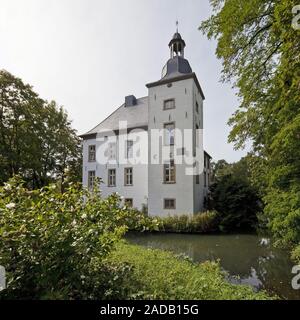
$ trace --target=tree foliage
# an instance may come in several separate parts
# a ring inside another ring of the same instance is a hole
[[[251,183],[251,175],[250,175],[248,162],[251,157],[247,156],[236,163],[230,164],[224,160],[220,160],[214,164],[215,176],[214,182],[210,189],[213,208],[218,212],[219,228],[223,231],[232,231],[240,229],[247,230],[256,227],[258,220],[257,215],[261,210],[261,202],[258,191],[255,188]]]
[[[269,226],[280,243],[292,247],[299,244],[300,236],[299,228],[295,227],[299,222],[300,216],[300,59],[300,31],[293,29],[291,24],[293,17],[292,8],[300,3],[296,0],[251,0],[247,1],[233,0],[211,0],[213,14],[209,19],[203,22],[200,28],[208,37],[217,39],[217,57],[223,60],[223,81],[231,81],[238,89],[240,101],[240,106],[228,122],[233,127],[228,140],[235,143],[236,148],[242,148],[247,141],[251,141],[253,153],[258,157],[261,174],[259,181],[265,196],[264,200],[266,204],[264,213],[270,222]],[[282,230],[289,230],[288,234]]]
[[[116,243],[128,228],[140,229],[143,222],[146,229],[156,225],[154,221],[151,225],[149,220],[140,221],[135,211],[123,206],[121,199],[116,193],[106,199],[102,198],[96,186],[92,192],[82,189],[79,184],[70,183],[63,194],[55,184],[41,189],[29,190],[24,187],[24,183],[16,176],[0,188],[0,265],[4,266],[7,272],[7,289],[1,292],[1,298],[18,299],[92,299],[125,298],[127,293],[123,289],[122,282],[129,274],[130,268],[125,264],[106,264],[105,259]]]
[[[55,179],[59,179],[63,182],[67,176],[72,180],[76,180],[80,176],[81,168],[81,149],[80,142],[76,135],[76,131],[72,128],[66,112],[53,101],[49,102],[43,100],[33,91],[32,87],[23,83],[22,80],[15,77],[5,70],[0,70],[0,183],[4,182],[14,175],[19,173],[33,188],[44,186]]]

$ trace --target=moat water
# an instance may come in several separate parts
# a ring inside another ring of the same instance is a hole
[[[290,260],[288,252],[273,247],[269,239],[257,235],[249,234],[221,235],[197,235],[189,234],[137,233],[130,233],[126,237],[129,242],[147,247],[156,248],[172,251],[176,254],[182,254],[188,256],[195,262],[203,262],[209,260],[214,261],[219,260],[221,267],[227,274],[228,281],[237,284],[246,284],[251,286],[256,290],[264,289],[271,294],[275,294],[284,299],[295,299],[300,300],[300,290],[294,290],[291,283],[294,276],[292,269],[294,263]]]

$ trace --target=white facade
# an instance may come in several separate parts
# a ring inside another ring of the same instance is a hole
[[[184,50],[185,44],[180,35],[176,32],[169,45],[171,56],[163,70],[163,76],[159,81],[148,84],[148,96],[140,99],[130,96],[126,97],[125,103],[97,126],[82,136],[83,140],[83,185],[89,187],[92,183],[94,175],[102,179],[101,190],[104,197],[116,192],[123,196],[128,205],[141,209],[147,209],[149,215],[162,216],[178,214],[192,214],[203,211],[208,194],[209,178],[209,165],[210,157],[203,149],[203,106],[204,96],[199,83],[188,62],[184,57]],[[126,146],[131,146],[131,140],[134,145],[130,148]],[[206,166],[204,169],[204,157]]]

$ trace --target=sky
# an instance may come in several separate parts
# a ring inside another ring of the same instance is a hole
[[[214,160],[225,159],[230,162],[238,161],[247,151],[235,151],[232,144],[227,144],[227,137],[230,129],[227,125],[228,119],[238,106],[238,100],[230,84],[220,83],[222,65],[215,55],[216,42],[208,40],[198,29],[201,22],[210,16],[211,10],[208,0],[25,0],[0,0],[0,69],[4,69],[32,85],[34,89],[42,98],[55,101],[66,109],[75,129],[81,134],[89,130],[99,123],[123,103],[125,96],[132,94],[138,97],[148,96],[146,84],[160,79],[161,70],[169,57],[168,43],[176,30],[175,21],[179,20],[179,31],[186,43],[185,56],[189,61],[193,70],[196,74],[206,97],[204,104],[204,147]]]

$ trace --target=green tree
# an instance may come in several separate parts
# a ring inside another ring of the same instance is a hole
[[[80,179],[81,167],[81,150],[80,141],[76,135],[76,131],[72,128],[66,112],[53,101],[49,103],[41,99],[33,90],[29,85],[25,85],[21,79],[15,77],[5,70],[0,70],[0,183],[4,182],[14,175],[19,173],[33,188],[43,186],[54,180],[60,180],[63,184],[66,174],[67,169],[73,180]]]
[[[226,160],[222,159],[223,160],[218,160],[217,162],[213,162],[211,163],[212,177],[212,181],[215,181],[219,176],[220,175],[224,174],[224,170],[225,172],[230,166],[228,162]]]
[[[246,230],[256,228],[258,221],[257,215],[261,210],[261,201],[257,190],[251,185],[251,181],[248,163],[250,156],[248,156],[243,158],[238,162],[230,164],[223,160],[218,161],[215,166],[215,180],[210,189],[213,208],[218,212],[219,226],[222,231],[232,231],[240,229]]]
[[[296,0],[251,0],[247,1],[233,0],[211,0],[213,11],[212,16],[201,24],[200,28],[208,37],[217,39],[217,57],[223,60],[223,81],[231,81],[238,90],[241,103],[238,109],[228,122],[233,127],[228,140],[234,142],[236,148],[242,148],[248,140],[252,142],[252,150],[261,171],[259,176],[257,172],[254,176],[259,177],[257,184],[262,184],[260,190],[264,195],[265,208],[264,213],[269,222],[269,227],[280,244],[292,248],[300,244],[300,232],[299,228],[300,214],[300,84],[300,31],[292,28],[291,24],[293,17],[292,8],[300,2]]]

